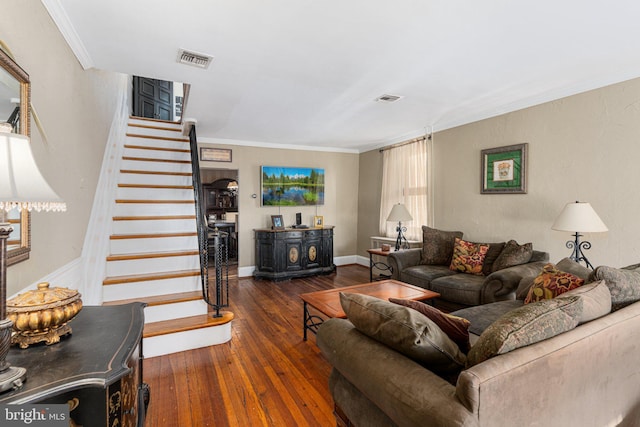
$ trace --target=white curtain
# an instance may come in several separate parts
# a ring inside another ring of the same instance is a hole
[[[422,225],[432,226],[432,215],[428,214],[432,210],[431,195],[431,181],[430,177],[431,145],[432,141],[424,137],[401,144],[383,150],[383,169],[381,199],[380,222],[379,221],[381,235],[391,237],[397,236],[396,228],[398,223],[387,222],[387,218],[394,204],[400,203],[404,204],[414,220],[403,224],[407,229],[405,235],[408,240],[422,240]]]

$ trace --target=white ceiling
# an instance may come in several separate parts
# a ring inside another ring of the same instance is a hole
[[[597,1],[591,0],[195,0],[42,0],[83,66],[192,84],[187,116],[197,119],[198,137],[202,140],[232,140],[241,144],[258,143],[362,151],[518,109],[598,87],[640,76],[640,2],[636,0]],[[180,48],[212,55],[215,60],[207,70],[179,64],[176,59]],[[400,101],[390,104],[373,100],[384,93],[405,96]]]

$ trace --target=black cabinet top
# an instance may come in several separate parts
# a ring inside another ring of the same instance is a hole
[[[31,345],[27,350],[12,346],[6,360],[13,366],[27,368],[26,381],[20,389],[0,394],[0,403],[27,403],[40,401],[46,397],[82,387],[99,387],[104,388],[130,372],[126,362],[141,340],[144,318],[144,303],[133,303],[124,305],[104,306],[87,306],[68,324],[72,329],[72,335],[62,336],[60,342],[52,345],[42,343]]]

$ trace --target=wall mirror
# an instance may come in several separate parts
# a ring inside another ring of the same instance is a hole
[[[28,74],[0,48],[0,122],[6,122],[11,124],[14,132],[30,136],[30,83]],[[29,258],[30,248],[30,216],[27,210],[14,209],[8,212],[0,211],[0,222],[8,222],[12,224],[13,230],[7,241],[7,265],[11,265]]]

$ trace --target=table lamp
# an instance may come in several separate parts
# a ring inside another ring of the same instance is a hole
[[[408,242],[406,238],[402,232],[406,232],[406,227],[402,227],[402,222],[412,221],[412,217],[404,205],[404,204],[399,203],[394,205],[386,221],[393,222],[398,222],[396,229],[398,233],[395,246],[395,250],[398,251],[401,247],[405,249],[409,248]]]
[[[593,267],[584,254],[582,249],[587,250],[591,248],[591,243],[587,241],[580,241],[581,232],[605,232],[609,230],[589,203],[576,201],[575,203],[568,203],[564,208],[551,227],[553,230],[574,232],[574,240],[567,241],[566,247],[574,250],[569,258],[579,263],[579,262],[584,261],[587,267],[593,269]]]
[[[10,133],[11,127],[0,126],[0,210],[9,211],[14,208],[41,211],[66,211],[66,205],[47,183],[40,173],[32,154],[29,138],[22,135]],[[6,391],[20,387],[26,379],[26,369],[12,366],[5,360],[10,348],[13,322],[7,318],[6,300],[7,246],[7,239],[13,230],[10,224],[0,220],[0,392]]]

